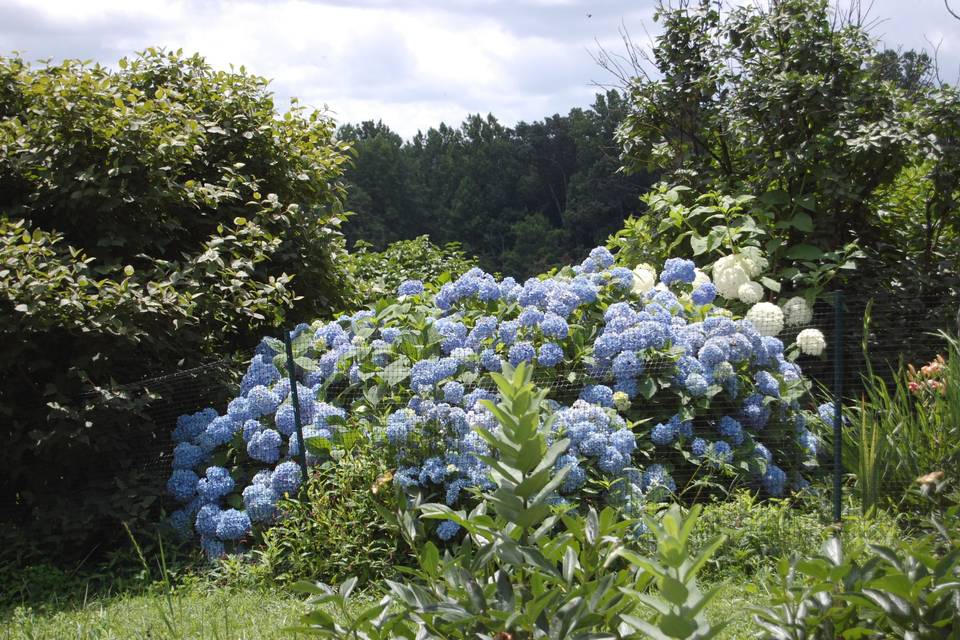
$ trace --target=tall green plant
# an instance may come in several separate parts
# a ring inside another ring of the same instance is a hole
[[[854,427],[845,429],[841,446],[845,469],[855,470],[857,491],[865,511],[883,504],[900,504],[915,494],[909,490],[920,476],[940,470],[954,477],[960,462],[960,343],[956,338],[940,333],[948,352],[943,365],[942,376],[945,381],[935,392],[918,394],[916,388],[912,389],[908,369],[901,364],[892,372],[889,381],[874,370],[866,344],[870,323],[870,310],[868,306],[864,323],[864,351],[866,370],[863,376],[863,394],[859,402],[848,409]]]
[[[442,554],[431,541],[419,545],[419,569],[412,572],[414,579],[406,582],[387,581],[390,594],[375,605],[358,611],[348,600],[357,580],[351,579],[337,590],[325,585],[300,584],[316,607],[303,617],[297,630],[329,638],[495,638],[608,639],[648,637],[669,638],[711,638],[722,628],[707,621],[703,611],[717,592],[700,593],[695,577],[723,539],[713,539],[698,555],[691,551],[689,539],[699,513],[698,507],[685,517],[675,505],[658,522],[648,518],[646,523],[658,541],[657,555],[652,559],[642,558],[628,548],[629,538],[638,532],[639,520],[621,520],[610,507],[599,513],[591,508],[584,517],[573,512],[560,513],[550,504],[568,469],[556,469],[556,461],[568,446],[566,439],[548,443],[549,423],[541,422],[541,406],[547,394],[531,384],[532,370],[523,363],[515,370],[505,365],[503,374],[491,374],[501,392],[501,402],[487,404],[499,422],[498,430],[477,429],[494,453],[485,458],[497,487],[482,494],[482,502],[470,513],[435,503],[418,506],[423,518],[448,520],[466,530],[462,543]],[[343,619],[335,620],[323,607],[334,607]]]

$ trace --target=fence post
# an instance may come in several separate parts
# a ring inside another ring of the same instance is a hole
[[[286,353],[288,375],[290,383],[290,393],[293,407],[296,432],[300,446],[297,457],[300,464],[303,476],[303,482],[306,483],[307,479],[307,468],[305,451],[306,449],[306,444],[304,440],[298,393],[298,385],[295,374],[296,366],[294,362],[292,343],[289,331],[284,329],[284,341]]]
[[[833,432],[834,465],[833,476],[834,501],[833,499],[834,521],[840,523],[842,515],[842,477],[843,473],[842,462],[842,423],[843,419],[842,408],[844,355],[843,351],[844,311],[844,300],[843,291],[836,291],[834,298],[835,321],[834,326],[834,352],[833,356],[834,364],[833,397],[834,409]]]

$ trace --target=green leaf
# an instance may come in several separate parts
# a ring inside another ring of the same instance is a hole
[[[785,255],[788,259],[801,260],[810,260],[814,261],[819,260],[825,255],[823,250],[813,245],[801,243],[801,244],[792,245],[787,251]]]

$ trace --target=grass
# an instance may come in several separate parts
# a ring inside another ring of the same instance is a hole
[[[191,589],[170,594],[151,592],[100,599],[58,611],[47,605],[37,610],[27,607],[19,607],[7,612],[0,622],[0,638],[14,640],[81,640],[134,639],[167,640],[179,639],[241,640],[287,638],[292,636],[280,629],[293,623],[302,612],[303,607],[300,600],[284,593],[250,589]]]
[[[21,607],[9,610],[0,621],[0,637],[4,640],[112,640],[142,639],[159,640],[269,640],[299,636],[281,630],[286,626],[292,624],[304,610],[303,600],[288,592],[252,589],[206,588],[189,587],[170,594],[152,592],[99,599],[62,610],[47,605],[39,609]],[[750,593],[741,584],[729,584],[707,612],[711,619],[732,621],[721,638],[738,639],[752,637],[755,631],[746,608],[761,601],[758,595]]]

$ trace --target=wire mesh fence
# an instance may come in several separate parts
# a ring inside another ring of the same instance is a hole
[[[705,391],[693,399],[658,401],[658,392],[689,383],[678,375],[678,353],[662,350],[642,360],[643,376],[639,388],[628,389],[628,399],[590,396],[607,392],[590,388],[602,385],[612,393],[622,388],[610,363],[591,360],[588,354],[571,365],[537,366],[533,382],[546,389],[556,408],[569,407],[586,397],[625,417],[626,427],[642,437],[629,465],[641,470],[657,463],[675,469],[676,492],[687,501],[724,494],[716,486],[764,489],[762,475],[744,466],[721,472],[721,465],[704,464],[717,442],[726,441],[735,449],[745,441],[762,445],[776,463],[797,469],[802,479],[830,491],[839,519],[843,493],[853,490],[847,474],[855,471],[856,452],[832,446],[839,433],[850,449],[856,449],[851,409],[864,403],[882,380],[893,392],[908,363],[920,368],[948,350],[945,335],[958,335],[958,316],[955,302],[940,295],[903,300],[848,293],[821,299],[801,322],[783,322],[782,318],[753,317],[754,325],[781,324],[761,333],[776,333],[791,361],[802,370],[803,393],[794,392],[789,372],[773,394],[792,394],[771,411],[761,402],[758,413],[777,413],[760,424],[750,424],[742,393],[732,390],[710,370]],[[244,371],[257,352],[250,350],[197,367],[109,387],[111,393],[142,399],[144,419],[155,425],[153,437],[140,443],[131,462],[160,492],[171,473],[178,419],[209,407],[222,416],[238,393]],[[294,390],[361,419],[366,436],[387,455],[393,443],[388,432],[389,410],[409,405],[417,362],[394,351],[376,371],[351,371],[324,385],[312,370],[320,355],[294,353],[295,374],[304,386],[293,385]],[[466,388],[451,405],[463,404],[462,395],[479,390],[495,393],[495,385],[476,354],[464,356],[455,376]],[[90,461],[87,486],[73,486],[72,491],[100,490],[111,480],[109,467]],[[0,513],[7,522],[22,517],[22,497],[15,492],[0,503]],[[877,480],[888,491],[906,491],[913,479],[894,474]],[[786,404],[808,415],[809,438],[795,423],[784,419]],[[418,394],[439,405],[450,399],[440,384]],[[316,431],[315,415],[305,415],[294,421],[308,436]],[[843,405],[839,417],[823,419],[823,405]],[[679,416],[671,437],[654,434],[659,425],[669,427],[672,416]],[[923,400],[915,395],[911,411],[924,412]],[[721,479],[715,484],[702,482],[709,471]],[[336,431],[349,429],[346,423],[325,425]],[[434,443],[435,454],[443,454],[443,440]],[[697,450],[699,440],[709,448],[707,456]],[[730,426],[728,418],[740,422],[741,432]],[[787,490],[801,486],[793,477]],[[83,418],[97,420],[95,413]]]

